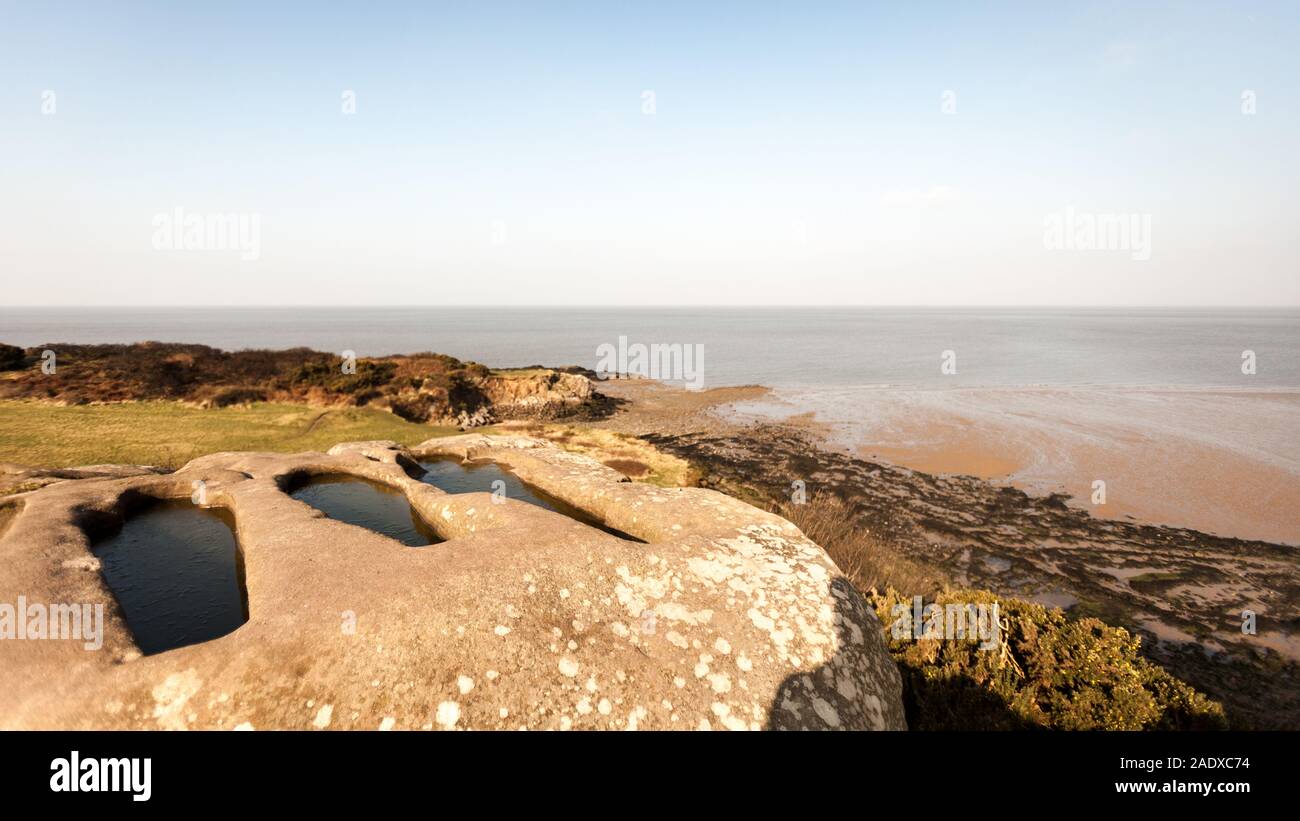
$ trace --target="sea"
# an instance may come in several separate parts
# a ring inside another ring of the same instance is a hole
[[[703,346],[702,386],[760,384],[775,388],[866,387],[942,388],[1106,385],[1251,388],[1300,388],[1300,309],[1006,308],[866,308],[364,307],[210,307],[86,308],[0,307],[0,341],[26,347],[64,343],[129,343],[147,340],[200,343],[228,350],[304,346],[330,352],[352,351],[361,356],[434,351],[496,367],[538,365],[598,365],[601,345],[668,344]]]

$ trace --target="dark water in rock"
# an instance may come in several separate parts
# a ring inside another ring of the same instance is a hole
[[[117,533],[95,544],[92,550],[101,561],[104,578],[114,594],[139,647],[146,655],[214,639],[232,632],[248,619],[247,598],[232,516],[225,510],[201,508],[187,501],[161,501],[129,518]]]
[[[412,547],[425,546],[442,541],[411,506],[403,494],[390,488],[357,477],[338,475],[322,475],[293,482],[290,494],[293,498],[306,503],[326,514],[329,518],[366,528]]]
[[[506,497],[550,510],[568,513],[569,511],[580,512],[559,500],[525,484],[513,474],[492,462],[473,462],[463,463],[457,459],[441,459],[419,463],[426,472],[419,480],[450,493],[499,492]]]
[[[492,462],[462,462],[455,457],[421,462],[421,466],[426,472],[419,480],[450,493],[497,492],[508,498],[530,504],[565,515],[587,525],[627,540],[640,541],[627,534],[609,527],[595,517],[522,481],[507,470]]]

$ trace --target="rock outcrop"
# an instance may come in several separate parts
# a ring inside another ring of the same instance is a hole
[[[584,407],[595,400],[597,395],[591,380],[582,375],[549,370],[544,370],[534,375],[519,377],[488,376],[481,382],[484,393],[490,401],[495,416],[502,419],[513,418],[548,419],[570,416],[580,413]]]
[[[900,681],[874,614],[821,549],[785,520],[714,491],[637,484],[595,461],[530,438],[470,435],[429,440],[409,452],[389,442],[344,443],[323,454],[216,453],[193,461],[174,474],[70,479],[0,501],[15,512],[0,539],[0,602],[98,603],[106,609],[103,647],[92,651],[71,640],[0,640],[0,726],[8,728],[520,728],[904,729]],[[246,576],[249,621],[221,639],[141,657],[88,548],[87,524],[119,514],[129,497],[190,498],[194,480],[205,482],[207,504],[229,509],[236,520]],[[284,478],[300,472],[356,475],[398,489],[445,542],[413,549],[364,529],[330,519],[282,492]],[[484,493],[450,494],[411,478],[413,459],[437,455],[496,460],[524,480],[645,543],[618,538],[551,511]]]

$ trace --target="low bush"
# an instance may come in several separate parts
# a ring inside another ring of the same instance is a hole
[[[1073,619],[1061,610],[987,592],[951,588],[941,574],[860,526],[851,506],[834,495],[818,493],[801,505],[785,503],[777,510],[827,551],[840,569],[875,608],[884,629],[885,641],[902,674],[908,727],[915,730],[1005,730],[1014,729],[1111,730],[1172,730],[1227,729],[1223,707],[1139,655],[1141,638],[1094,618]],[[896,638],[892,628],[901,613],[913,613],[916,595],[924,605],[983,605],[987,614],[996,602],[999,623],[996,648],[985,648],[980,636],[915,638],[909,628]]]
[[[990,647],[979,636],[916,638],[905,628],[897,638],[892,628],[904,612],[914,611],[914,598],[891,591],[868,595],[885,629],[886,642],[903,675],[909,728],[920,730],[936,729],[1189,730],[1227,729],[1223,707],[1139,655],[1141,638],[1093,618],[1073,619],[1060,610],[983,591],[957,590],[943,592],[924,604],[984,607],[987,613],[997,604],[998,625],[996,646]]]

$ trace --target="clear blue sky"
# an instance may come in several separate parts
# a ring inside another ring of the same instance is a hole
[[[1300,304],[1300,3],[1278,3],[712,3],[276,4],[264,3],[2,3],[0,19],[0,269],[9,304],[1212,304]],[[1054,250],[1044,246],[1045,221],[1069,208],[1081,213],[1150,215],[1150,260],[1123,252]],[[154,218],[178,208],[190,214],[256,214],[260,231],[255,260],[223,249],[156,249]],[[340,110],[345,89],[356,94],[356,114]],[[1256,114],[1241,113],[1246,90],[1255,93]],[[645,91],[654,92],[654,114],[643,112]]]

